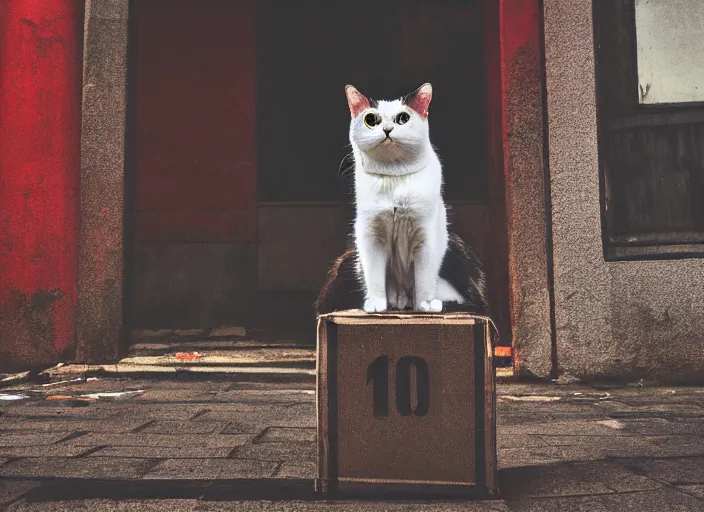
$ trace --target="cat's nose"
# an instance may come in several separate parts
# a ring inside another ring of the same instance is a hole
[[[383,130],[387,137],[388,137],[389,133],[393,130],[393,126],[386,126],[388,127],[384,127]]]

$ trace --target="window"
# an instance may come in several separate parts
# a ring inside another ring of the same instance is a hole
[[[700,57],[704,51],[704,11],[700,0],[602,0],[594,3],[594,21],[599,144],[602,192],[602,219],[605,257],[609,260],[687,257],[704,255],[704,72]]]

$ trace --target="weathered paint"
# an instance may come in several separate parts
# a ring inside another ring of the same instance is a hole
[[[547,378],[553,370],[551,313],[549,277],[550,273],[548,248],[545,193],[542,86],[541,53],[541,0],[500,0],[501,99],[502,111],[503,182],[505,197],[506,247],[511,329],[515,370],[522,375]]]
[[[55,362],[73,349],[76,291],[77,253],[80,86],[79,45],[79,11],[74,0],[0,0],[0,159],[0,365],[30,365]]]

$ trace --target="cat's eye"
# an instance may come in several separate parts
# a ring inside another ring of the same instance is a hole
[[[396,116],[395,120],[396,124],[401,125],[405,124],[406,123],[410,120],[410,115],[406,112],[401,112]]]
[[[374,113],[370,112],[364,116],[364,123],[368,128],[372,128],[382,123],[382,121],[381,117],[378,113]]]

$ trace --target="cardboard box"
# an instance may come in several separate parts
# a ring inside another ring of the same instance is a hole
[[[404,495],[473,496],[491,496],[497,494],[496,465],[495,380],[490,319],[466,314],[418,314],[392,313],[370,314],[359,311],[344,311],[321,316],[318,320],[317,410],[318,416],[318,477],[315,487],[322,492],[342,492],[387,493]]]

